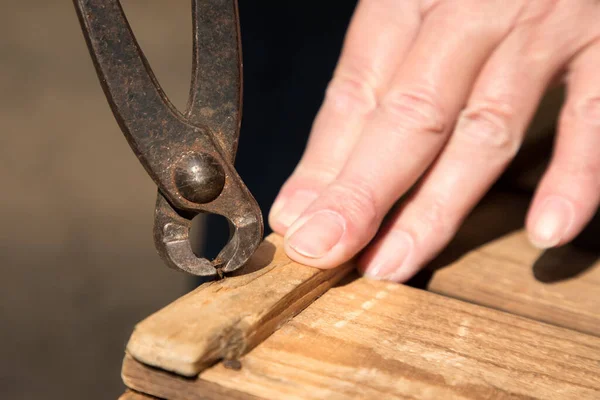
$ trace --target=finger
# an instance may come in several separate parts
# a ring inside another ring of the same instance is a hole
[[[324,102],[316,118],[307,148],[299,164],[280,192],[272,208],[269,218],[270,224],[274,231],[285,234],[286,230],[329,183],[334,180],[345,163],[368,116],[376,106],[378,94],[389,82],[411,45],[418,29],[420,16],[416,1],[377,0],[364,0],[359,3],[347,34],[344,47],[333,78],[328,87]]]
[[[358,262],[368,276],[404,282],[411,277],[449,242],[466,216],[498,177],[513,158],[522,142],[524,133],[546,89],[556,74],[576,50],[576,43],[555,29],[557,15],[537,25],[529,24],[519,25],[503,42],[488,61],[477,80],[465,109],[461,114],[451,138],[429,173],[413,196],[393,218],[390,224]]]
[[[567,243],[580,233],[593,216],[600,202],[600,75],[597,70],[600,63],[600,42],[585,50],[571,65],[568,81],[568,95],[561,115],[557,140],[553,157],[549,167],[539,186],[527,219],[527,228],[531,242],[539,248],[549,248]]]
[[[490,24],[488,18],[471,18],[472,7],[452,7],[450,3],[440,3],[449,7],[436,6],[424,19],[414,45],[380,104],[366,125],[361,136],[339,176],[290,228],[286,235],[286,250],[289,256],[300,262],[319,267],[330,267],[346,261],[360,251],[374,235],[384,215],[398,197],[414,183],[432,161],[445,141],[456,115],[463,106],[474,79],[486,59],[510,28],[510,18],[497,18]],[[493,15],[500,3],[488,2],[479,8]]]

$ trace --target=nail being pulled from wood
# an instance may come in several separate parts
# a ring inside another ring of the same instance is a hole
[[[274,234],[266,238],[247,265],[234,275],[225,279],[206,283],[137,324],[127,346],[127,354],[148,365],[189,377],[195,376],[204,369],[221,360],[226,360],[233,367],[242,367],[234,361],[252,349],[348,274],[353,269],[350,263],[329,270],[321,270],[296,263],[290,260],[283,251],[283,238]]]

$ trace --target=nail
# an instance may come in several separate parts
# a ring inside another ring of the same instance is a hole
[[[535,220],[534,220],[532,229],[528,237],[533,245],[541,249],[547,249],[555,246],[563,239],[574,219],[574,209],[572,204],[567,200],[558,196],[550,196],[543,202]]]
[[[364,272],[364,275],[369,278],[384,280],[394,280],[395,276],[398,276],[401,271],[403,265],[410,254],[414,246],[412,238],[408,233],[401,231],[389,231],[380,246],[376,249],[376,253]]]
[[[318,194],[312,191],[304,190],[297,190],[291,197],[286,200],[277,200],[272,207],[271,213],[273,216],[272,220],[274,224],[278,224],[287,229],[293,224],[304,211],[318,196]]]
[[[341,239],[345,231],[345,222],[341,215],[335,212],[327,210],[317,212],[306,219],[299,220],[290,230],[291,234],[287,239],[288,245],[298,253],[306,257],[313,258],[321,258],[327,254]]]

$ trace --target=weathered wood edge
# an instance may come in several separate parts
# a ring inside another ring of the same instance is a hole
[[[118,400],[155,400],[159,398],[152,396],[134,391],[130,389],[127,389],[119,398]]]
[[[340,280],[352,269],[352,265],[346,264],[332,270],[320,270],[292,262],[283,251],[283,239],[274,233],[266,239],[240,275],[205,284],[150,316],[136,326],[127,346],[127,352],[134,358],[148,365],[185,376],[192,377],[221,359],[235,359],[246,353],[274,332],[280,326],[293,317]]]
[[[178,400],[261,400],[261,398],[242,392],[232,389],[226,388],[218,384],[210,382],[197,378],[186,378],[172,373],[148,366],[136,360],[126,353],[123,362],[122,371],[121,373],[123,381],[127,387],[136,391],[163,399]],[[129,397],[125,397],[118,400],[141,400],[144,398]]]

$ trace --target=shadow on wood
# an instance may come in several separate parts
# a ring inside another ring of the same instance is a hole
[[[406,284],[410,286],[423,289],[428,288],[431,280],[436,271],[443,269],[451,265],[467,254],[510,233],[517,231],[523,227],[529,200],[526,196],[512,193],[500,192],[494,192],[489,194],[464,222],[458,233],[446,248],[412,279]]]
[[[598,254],[581,250],[573,245],[567,245],[562,247],[547,250],[537,259],[532,268],[534,276],[538,281],[549,284],[564,281],[575,278],[594,266],[599,259]]]

